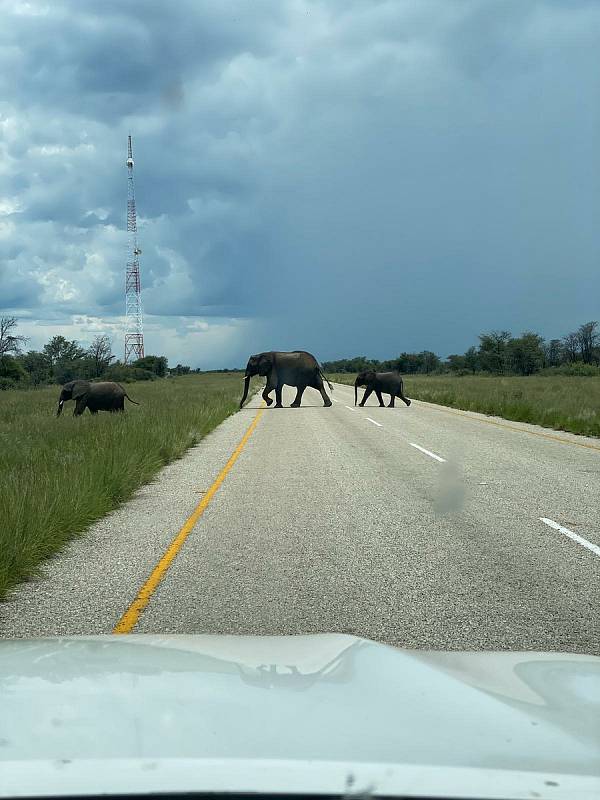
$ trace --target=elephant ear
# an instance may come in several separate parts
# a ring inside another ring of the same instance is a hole
[[[76,381],[73,385],[72,394],[72,398],[75,400],[85,396],[89,391],[90,386],[89,382],[85,381]]]
[[[258,374],[262,376],[268,376],[273,368],[274,364],[273,358],[270,353],[264,353],[259,356],[258,362]]]
[[[266,377],[267,385],[274,387],[277,386],[278,378],[277,374],[276,361],[273,353],[266,353],[261,356],[259,363],[259,374]]]

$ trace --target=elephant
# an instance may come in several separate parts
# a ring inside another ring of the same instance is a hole
[[[307,385],[316,389],[321,393],[325,407],[332,407],[332,402],[325,391],[323,381],[324,377],[331,391],[333,387],[324,374],[321,366],[313,355],[305,351],[279,352],[273,351],[250,355],[245,372],[243,396],[240,403],[240,409],[247,398],[251,376],[257,375],[268,378],[262,396],[268,406],[274,402],[269,396],[270,392],[275,389],[276,400],[275,407],[282,408],[282,390],[284,385],[289,385],[297,388],[297,394],[290,407],[300,407],[303,393]]]
[[[382,393],[390,393],[390,402],[388,407],[395,407],[395,398],[399,397],[407,406],[411,406],[411,400],[404,396],[403,391],[403,379],[399,372],[395,371],[385,372],[376,372],[372,370],[365,370],[358,375],[355,381],[355,407],[357,403],[357,394],[359,386],[365,386],[366,388],[363,398],[359,405],[364,406],[366,401],[373,391],[376,393],[380,406],[384,406]]]
[[[85,380],[74,380],[64,385],[61,392],[56,417],[60,416],[65,401],[74,399],[76,403],[73,415],[80,416],[88,407],[92,414],[96,414],[99,410],[114,412],[124,411],[125,398],[136,405],[140,404],[131,399],[120,385],[114,382],[92,382]]]

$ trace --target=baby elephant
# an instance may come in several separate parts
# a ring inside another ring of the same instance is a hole
[[[64,402],[72,399],[76,401],[74,416],[80,416],[88,407],[92,414],[102,411],[108,411],[113,412],[124,411],[124,402],[126,397],[132,403],[140,405],[132,400],[118,383],[112,382],[101,382],[93,383],[86,380],[75,380],[64,385],[60,394],[57,412],[57,417],[61,414]]]
[[[360,373],[357,377],[355,383],[355,406],[357,403],[357,391],[359,386],[365,386],[366,388],[363,398],[359,405],[364,406],[366,401],[373,391],[376,393],[380,406],[384,406],[382,393],[390,394],[390,400],[389,407],[395,407],[395,398],[398,397],[409,407],[412,401],[403,395],[403,380],[401,375],[397,371],[383,372],[376,372],[371,370],[367,370]]]

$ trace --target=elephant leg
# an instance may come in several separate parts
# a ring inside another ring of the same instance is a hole
[[[324,407],[328,407],[332,406],[332,402],[325,390],[323,381],[319,373],[316,378],[313,384],[313,388],[316,388],[320,393],[324,403]]]
[[[390,395],[390,401],[388,405],[388,407],[393,408],[395,407],[395,396],[392,392]]]
[[[98,412],[98,410],[96,409],[91,409],[90,407],[90,412],[92,415],[96,415]]]
[[[384,403],[381,391],[378,389],[376,389],[375,392],[379,402],[380,407],[384,407]]]
[[[85,410],[87,403],[86,399],[77,399],[76,402],[75,408],[72,416],[78,416],[82,415]]]
[[[266,402],[267,406],[270,406],[273,402],[272,398],[268,396],[270,392],[271,392],[273,387],[269,387],[268,384],[263,391],[262,396],[264,401]]]
[[[398,396],[403,400],[407,407],[411,405],[411,400],[404,396],[405,395],[401,392],[403,391],[401,389]]]
[[[290,407],[300,407],[303,394],[306,387],[305,385],[299,385],[297,388],[297,393],[295,398]]]
[[[364,407],[366,401],[369,397],[372,394],[373,390],[371,387],[367,387],[365,391],[364,395],[361,402],[360,401],[359,406]]]
[[[282,390],[283,386],[282,385],[278,385],[275,390],[276,398],[275,408],[282,408]]]

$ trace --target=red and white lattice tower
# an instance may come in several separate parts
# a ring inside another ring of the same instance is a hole
[[[126,297],[126,325],[124,359],[124,363],[128,364],[144,356],[143,327],[139,257],[141,253],[137,241],[137,226],[133,171],[134,165],[131,135],[128,135],[128,155],[126,164],[128,172],[128,191],[127,214],[128,248],[126,267],[125,293]]]

